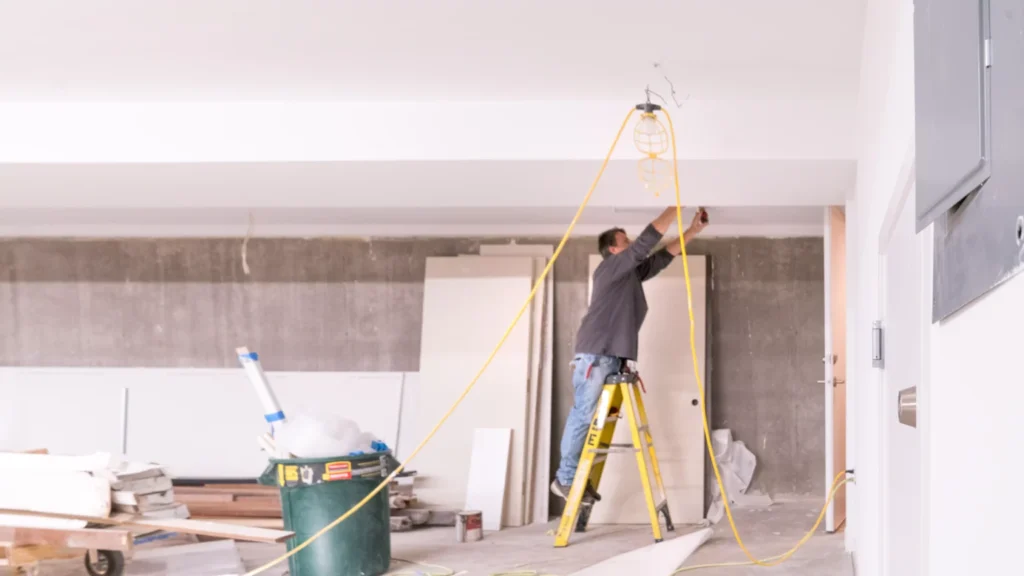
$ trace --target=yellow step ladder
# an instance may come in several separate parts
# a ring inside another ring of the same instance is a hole
[[[642,385],[636,373],[615,373],[606,378],[596,412],[592,421],[555,538],[555,547],[567,547],[574,525],[576,532],[585,532],[593,504],[583,504],[584,492],[589,491],[598,500],[597,492],[605,463],[610,453],[635,453],[655,541],[660,543],[663,539],[658,514],[663,515],[667,531],[674,531],[668,504],[641,394],[638,388]],[[631,444],[612,444],[616,423],[624,414],[631,431]]]

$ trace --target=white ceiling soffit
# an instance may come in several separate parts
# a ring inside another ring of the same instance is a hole
[[[0,237],[243,237],[249,234],[255,237],[286,237],[359,236],[390,237],[426,236],[437,237],[507,237],[514,236],[559,237],[564,233],[575,212],[571,207],[542,210],[523,208],[334,208],[330,209],[286,208],[148,209],[142,208],[20,209],[0,210]],[[758,207],[708,207],[712,222],[704,236],[768,236],[775,237],[820,236],[823,230],[822,207]],[[586,210],[574,231],[574,236],[595,235],[611,227],[623,227],[634,235],[658,214],[658,209],[624,209],[592,207]],[[684,209],[684,221],[688,226],[695,209]]]
[[[525,0],[486,2],[475,0],[145,0],[94,0],[78,2],[54,0],[0,0],[0,100],[352,100],[356,101],[507,100],[635,100],[646,83],[666,94],[669,88],[650,65],[660,60],[682,97],[698,99],[854,99],[857,90],[864,5],[861,0],[557,0]]]
[[[183,164],[42,164],[0,165],[0,208],[189,208],[195,210],[235,207],[294,208],[491,208],[574,209],[581,203],[601,164],[598,160],[570,161],[353,162],[325,163]],[[679,167],[682,200],[685,205],[733,206],[818,206],[842,203],[855,184],[855,162],[847,160],[684,160]],[[674,190],[664,190],[659,197],[643,188],[633,160],[616,160],[609,165],[591,201],[591,206],[613,208],[654,208],[674,203]]]

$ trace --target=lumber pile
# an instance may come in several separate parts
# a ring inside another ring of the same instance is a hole
[[[193,518],[222,520],[233,519],[246,524],[266,527],[271,524],[279,524],[282,517],[280,494],[276,487],[253,484],[208,484],[200,486],[180,486],[176,488],[176,500],[188,506]],[[248,521],[241,522],[242,518]]]

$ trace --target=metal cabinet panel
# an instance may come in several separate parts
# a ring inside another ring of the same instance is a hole
[[[918,232],[924,228],[970,193],[980,187],[991,174],[990,155],[990,122],[988,57],[988,0],[916,0],[914,17],[916,127],[917,135],[917,170],[916,211]]]
[[[940,182],[949,185],[956,174],[973,175],[974,180],[961,178],[966,184],[934,206],[939,213],[934,220],[933,321],[942,320],[1024,270],[1024,2],[1013,0],[916,0],[915,33],[922,37],[915,40],[917,119],[917,192],[936,191]],[[964,18],[964,28],[979,29],[974,23],[981,23],[982,37],[989,37],[987,58],[981,49],[983,96],[981,125],[967,114],[967,90],[959,96],[962,111],[947,110],[948,118],[937,118],[941,111],[927,92],[961,89],[939,82],[948,68],[934,62],[938,58],[953,58],[951,44],[968,53],[970,49],[962,34],[945,35],[949,28],[941,28],[928,13],[938,6],[941,12]],[[978,133],[991,144],[982,146],[983,153],[971,156],[961,141],[971,136],[970,149],[978,148]],[[980,178],[980,187],[973,194],[969,188]],[[954,209],[945,206],[963,199]],[[980,169],[970,173],[971,161]],[[965,199],[957,194],[967,192]]]

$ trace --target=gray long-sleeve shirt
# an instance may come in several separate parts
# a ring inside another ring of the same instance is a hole
[[[592,297],[588,311],[584,317],[577,335],[575,353],[580,354],[594,354],[612,356],[632,360],[637,359],[638,335],[648,309],[642,282],[655,276],[671,263],[674,256],[665,249],[649,254],[663,236],[652,225],[648,225],[627,249],[604,259],[594,272]]]

